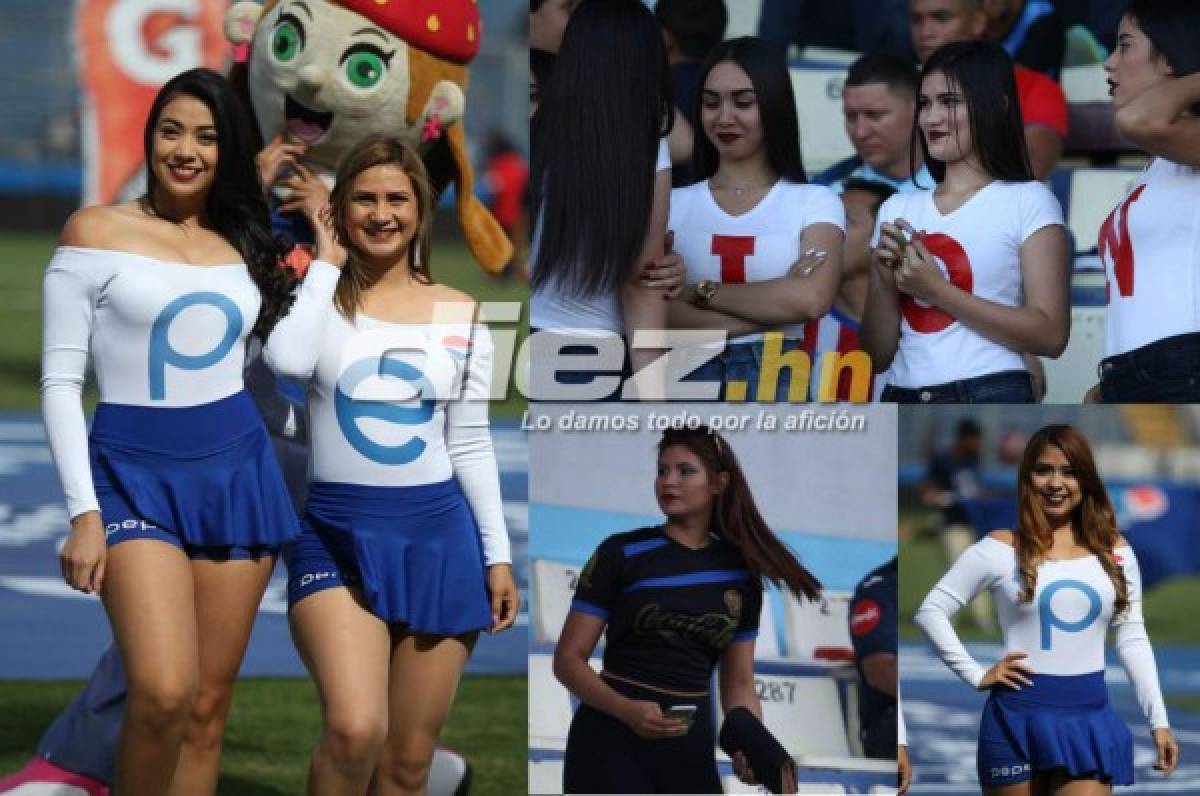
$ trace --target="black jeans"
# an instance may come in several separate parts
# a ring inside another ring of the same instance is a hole
[[[582,704],[575,714],[568,733],[564,763],[564,793],[617,793],[636,794],[659,793],[722,793],[722,788],[715,761],[715,734],[711,696],[679,697],[606,677],[605,682],[622,694],[633,699],[658,701],[665,714],[673,704],[688,704],[697,706],[688,734],[678,737],[646,740],[639,737],[626,725],[614,717]]]
[[[1106,403],[1200,403],[1200,333],[1191,333],[1166,338],[1119,355],[1103,359],[1098,367],[1101,389],[1101,398]]]
[[[1030,374],[1024,370],[1011,370],[948,383],[917,388],[903,388],[889,385],[883,389],[881,401],[908,404],[985,403],[1034,403],[1035,399]]]

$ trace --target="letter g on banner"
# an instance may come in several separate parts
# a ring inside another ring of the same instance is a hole
[[[225,295],[213,292],[197,292],[183,295],[172,301],[161,311],[155,320],[150,331],[148,365],[148,379],[150,400],[165,400],[165,368],[169,365],[186,370],[198,370],[215,364],[227,355],[239,337],[244,326],[243,316],[235,303]],[[225,334],[213,349],[204,354],[196,355],[183,354],[172,348],[169,339],[169,330],[172,323],[183,310],[200,305],[215,307],[224,314],[227,322]]]
[[[400,406],[384,400],[355,400],[352,396],[356,387],[369,377],[388,376],[404,380],[416,388],[416,393],[424,396],[435,395],[433,387],[420,369],[401,360],[379,356],[359,359],[347,367],[339,379],[335,391],[335,411],[339,426],[350,445],[361,454],[371,460],[386,465],[400,465],[412,462],[422,454],[428,444],[417,435],[402,444],[390,446],[375,442],[358,427],[358,419],[373,418],[394,424],[419,425],[431,420],[437,400],[423,397],[418,406]]]
[[[1080,632],[1092,624],[1100,614],[1102,607],[1102,602],[1098,593],[1089,585],[1081,581],[1068,579],[1053,582],[1044,589],[1038,599],[1040,627],[1041,650],[1052,650],[1052,635],[1055,628],[1070,633]],[[1054,613],[1051,603],[1053,596],[1059,592],[1068,589],[1082,593],[1088,600],[1088,610],[1082,618],[1074,622],[1063,620]]]

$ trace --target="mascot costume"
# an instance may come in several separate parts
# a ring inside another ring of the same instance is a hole
[[[475,176],[468,156],[463,122],[469,63],[478,51],[481,34],[477,0],[267,0],[263,4],[237,1],[225,16],[226,37],[245,54],[245,84],[264,141],[280,134],[307,147],[301,161],[330,184],[341,156],[366,135],[376,133],[397,137],[420,151],[438,194],[454,186],[458,220],[471,253],[486,271],[497,274],[512,258],[513,249],[500,225],[474,194]]]

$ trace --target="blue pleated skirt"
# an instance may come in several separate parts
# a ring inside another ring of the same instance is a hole
[[[438,483],[398,487],[365,486],[356,484],[319,482],[310,484],[301,537],[283,553],[288,567],[289,606],[324,588],[343,586],[361,589],[369,610],[384,621],[416,633],[454,635],[486,629],[491,626],[491,610],[486,585],[483,554],[477,524],[456,479]]]
[[[1033,684],[1018,691],[1005,687],[994,688],[985,704],[980,728],[977,764],[980,784],[985,787],[997,787],[1027,780],[1039,772],[1062,769],[1072,777],[1093,778],[1109,784],[1124,785],[1133,783],[1133,740],[1129,729],[1109,704],[1103,671],[1079,675],[1032,675]]]
[[[93,480],[110,544],[141,536],[167,541],[194,555],[209,557],[238,557],[272,551],[299,535],[299,523],[259,411],[247,393],[241,391],[218,401],[191,407],[150,407],[102,403],[96,409],[89,444]]]

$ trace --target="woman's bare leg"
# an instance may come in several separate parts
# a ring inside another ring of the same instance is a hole
[[[191,561],[195,605],[198,658],[198,685],[188,718],[178,766],[170,791],[174,796],[197,796],[216,792],[223,735],[232,697],[234,682],[246,649],[255,616],[275,563],[273,555],[251,560],[216,561],[199,559]]]
[[[128,698],[115,768],[114,787],[115,793],[157,796],[168,793],[176,769],[198,679],[195,613],[191,564],[182,550],[161,541],[141,539],[126,541],[109,548],[102,598],[123,660],[128,682]]]
[[[404,796],[424,793],[437,740],[451,707],[458,684],[477,636],[473,633],[455,637],[404,634],[398,634],[392,653],[389,684],[390,720],[387,740],[376,771],[374,795],[379,796]]]
[[[356,592],[340,587],[322,590],[303,599],[291,609],[290,618],[293,640],[318,689],[322,711],[322,736],[310,762],[308,789],[309,796],[361,796],[365,793],[388,730],[388,674],[391,637],[387,625],[367,610]]]

